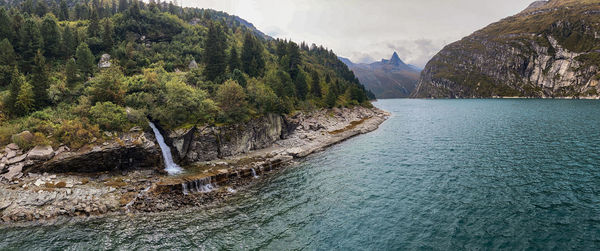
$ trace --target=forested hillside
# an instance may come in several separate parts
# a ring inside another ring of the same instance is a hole
[[[238,123],[268,113],[292,113],[298,110],[310,110],[323,107],[370,105],[368,100],[373,97],[330,49],[269,38],[241,18],[211,10],[179,7],[171,3],[151,1],[147,4],[134,0],[49,1],[37,0],[0,0],[0,128],[0,144],[17,143],[23,148],[39,144],[66,145],[76,147],[108,138],[115,132],[127,131],[136,126],[146,126],[148,117],[157,121],[165,128],[172,129],[194,125]],[[34,141],[24,141],[16,134],[26,130],[34,134]]]

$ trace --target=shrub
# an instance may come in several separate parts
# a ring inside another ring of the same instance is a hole
[[[124,129],[127,122],[127,114],[124,108],[120,106],[114,104],[110,102],[104,102],[100,103],[96,103],[90,110],[90,116],[92,122],[99,125],[101,129],[108,131],[120,131]]]
[[[220,117],[223,122],[237,122],[244,121],[248,119],[248,104],[246,100],[246,95],[243,88],[236,82],[232,80],[229,80],[219,87],[216,94],[216,99],[222,112],[221,111]]]

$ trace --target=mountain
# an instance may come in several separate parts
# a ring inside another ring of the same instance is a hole
[[[510,96],[537,97],[598,97],[600,75],[598,71],[600,67],[600,0],[552,0],[535,2],[522,12],[492,24],[458,41],[447,46],[429,61],[420,77],[419,84],[411,97],[439,97],[456,98]]]
[[[418,81],[420,70],[418,67],[406,64],[402,61],[396,52],[395,52],[389,60],[383,59],[379,62],[375,62],[370,64],[357,64],[352,62],[346,58],[340,58],[354,73],[356,76],[365,87],[373,92],[377,98],[404,98],[409,96],[416,87]]]
[[[322,46],[309,48],[306,44],[270,38],[243,19],[216,10],[180,7],[165,1],[122,1],[118,0],[90,1],[85,0],[47,1],[12,0],[0,2],[0,145],[15,143],[26,150],[36,145],[66,146],[75,149],[136,127],[148,129],[149,120],[165,130],[205,125],[228,125],[242,123],[258,117],[324,108],[370,106],[369,99],[374,98],[336,54]],[[28,130],[28,142],[12,136]]]

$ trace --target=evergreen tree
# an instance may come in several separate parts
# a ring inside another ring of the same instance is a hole
[[[59,6],[60,4],[59,11],[59,20],[62,21],[69,20],[69,12],[67,4],[65,0],[61,0]]]
[[[42,17],[48,13],[48,7],[46,3],[46,1],[38,1],[37,4],[35,11],[37,16]]]
[[[20,116],[22,116],[28,114],[34,110],[35,102],[33,89],[32,85],[27,82],[24,82],[20,87],[19,93],[18,93],[16,101],[14,108],[14,114]]]
[[[11,80],[9,86],[9,93],[6,100],[6,104],[8,109],[11,114],[15,114],[17,113],[16,106],[17,99],[22,86],[25,81],[24,76],[18,72],[18,70],[15,66],[12,71],[12,75],[10,79]]]
[[[94,38],[99,36],[100,32],[100,28],[98,15],[97,11],[93,10],[91,14],[90,22],[88,28],[87,27],[87,32],[88,38]]]
[[[301,58],[299,48],[297,44],[293,42],[288,43],[287,56],[289,57],[289,61],[287,66],[287,70],[290,75],[295,80],[299,73],[299,67],[301,64]]]
[[[206,79],[213,82],[219,78],[222,77],[225,72],[226,68],[226,57],[225,50],[226,38],[224,33],[220,25],[213,22],[210,22],[209,29],[207,34],[207,38],[205,42],[204,51],[205,52],[204,59],[206,66],[204,73]]]
[[[32,71],[31,81],[34,88],[33,90],[35,101],[35,107],[41,108],[49,104],[48,90],[49,86],[49,78],[48,73],[46,67],[45,59],[41,52],[42,51],[38,51],[35,57],[34,61],[34,65]]]
[[[63,41],[63,51],[65,58],[69,58],[73,56],[74,55],[77,44],[77,40],[73,30],[70,26],[71,25],[66,25],[65,30],[64,28],[63,38],[62,43]]]
[[[4,8],[5,7],[0,7],[0,38],[5,38],[9,39],[10,42],[13,42],[15,38],[15,35],[13,27],[12,19]]]
[[[103,23],[102,41],[105,52],[109,53],[110,52],[113,45],[113,30],[112,23],[110,19],[105,19]]]
[[[0,43],[0,88],[10,84],[12,73],[13,75],[13,69],[15,65],[15,58],[16,56],[12,46],[7,38],[4,38]]]
[[[251,33],[246,33],[243,46],[241,58],[244,70],[250,77],[257,77],[262,75],[264,71],[265,66],[265,62],[262,55],[263,49],[261,45]]]
[[[311,78],[311,93],[316,97],[321,99],[322,93],[320,82],[320,79],[319,75],[317,71],[312,71]]]
[[[38,25],[32,18],[28,18],[25,22],[20,32],[20,38],[21,44],[20,48],[21,54],[21,68],[25,73],[29,73],[33,64],[33,61],[38,50],[42,49],[43,45],[43,39],[40,33]]]
[[[233,71],[237,69],[241,69],[241,61],[238,55],[237,50],[235,47],[236,46],[233,46],[230,51],[228,66],[229,67],[229,71],[233,73]]]
[[[305,100],[308,92],[308,86],[306,76],[307,75],[303,72],[299,72],[297,76],[294,80],[294,84],[296,89],[296,94],[299,99],[304,100]]]
[[[337,96],[334,90],[333,89],[333,85],[328,92],[326,98],[325,97],[325,102],[328,108],[333,108],[336,104],[337,100]]]
[[[16,56],[12,45],[8,39],[4,38],[0,43],[0,65],[6,65],[11,66],[11,70],[15,64]]]
[[[76,53],[76,61],[78,68],[78,69],[83,75],[83,77],[87,79],[87,78],[92,76],[94,69],[94,62],[95,60],[93,55],[87,44],[82,42],[77,48]]]
[[[66,83],[68,88],[72,89],[80,80],[79,73],[80,75],[79,70],[75,61],[73,58],[71,58],[67,60],[67,61],[65,73],[66,77]]]
[[[41,27],[41,34],[43,39],[44,45],[44,52],[47,57],[57,57],[60,55],[61,39],[61,34],[55,17],[51,14],[47,14],[44,18]]]
[[[236,68],[230,75],[229,79],[233,80],[240,84],[241,86],[245,88],[247,84],[247,81],[243,74],[240,70]]]

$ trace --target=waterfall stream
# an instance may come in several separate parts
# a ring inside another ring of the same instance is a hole
[[[149,122],[149,124],[153,131],[155,135],[156,139],[159,144],[163,156],[165,167],[165,171],[166,171],[171,175],[178,174],[183,172],[183,169],[173,161],[173,158],[169,146],[166,144],[162,135],[155,125],[151,122]]]

